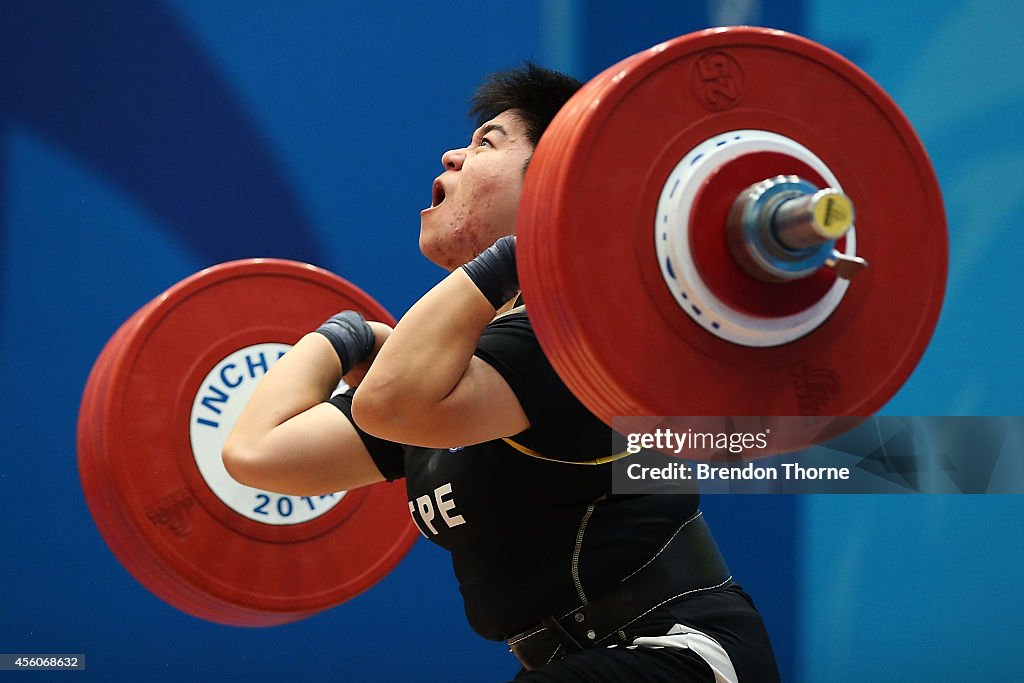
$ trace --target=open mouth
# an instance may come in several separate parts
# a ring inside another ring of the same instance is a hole
[[[445,200],[445,191],[443,186],[439,180],[435,180],[432,187],[432,191],[431,208],[437,207],[439,205]]]

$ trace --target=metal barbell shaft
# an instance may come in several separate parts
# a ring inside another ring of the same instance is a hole
[[[794,251],[817,246],[824,242],[839,240],[854,223],[854,209],[852,201],[842,192],[833,188],[826,188],[809,195],[804,195],[783,201],[775,211],[771,218],[774,235],[781,245]]]
[[[837,276],[847,279],[868,265],[863,259],[846,257],[836,251],[834,246],[853,226],[855,212],[852,200],[840,190],[828,187],[820,189],[805,179],[792,175],[779,175],[751,185],[735,199],[726,228],[731,250],[736,261],[746,272],[759,279],[771,282],[793,281],[811,276],[823,267],[831,268]]]

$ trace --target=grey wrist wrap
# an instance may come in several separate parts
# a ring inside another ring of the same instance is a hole
[[[518,277],[516,266],[516,244],[514,236],[505,236],[500,238],[490,247],[474,259],[461,267],[496,310],[514,297],[519,290]]]
[[[374,342],[374,336],[373,332],[363,315],[355,311],[347,310],[333,316],[323,323],[315,332],[323,335],[330,341],[340,359],[343,375],[348,373],[355,365],[369,357],[372,351]]]

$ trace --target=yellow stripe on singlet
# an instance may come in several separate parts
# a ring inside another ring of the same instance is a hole
[[[532,457],[544,460],[566,464],[589,465],[598,465],[605,464],[629,455],[628,451],[601,457],[575,460],[559,458],[550,456],[540,453],[514,441],[510,438],[502,438],[503,441],[518,451]]]

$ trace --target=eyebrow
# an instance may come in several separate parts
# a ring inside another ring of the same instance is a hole
[[[495,131],[500,133],[506,137],[508,137],[508,132],[502,125],[494,123],[490,123],[482,128],[479,134],[479,138],[482,138],[492,131]]]

